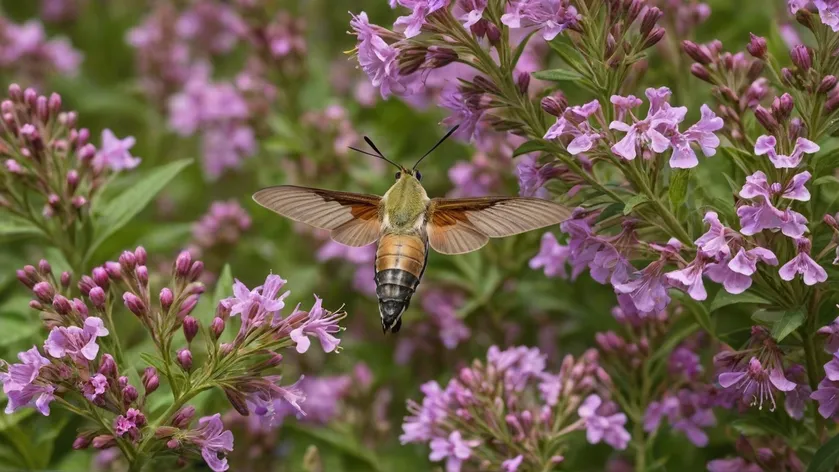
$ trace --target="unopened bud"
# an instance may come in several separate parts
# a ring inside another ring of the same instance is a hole
[[[192,364],[192,355],[189,349],[184,348],[184,349],[179,350],[177,354],[177,358],[178,362],[183,369],[188,371],[191,370]]]
[[[98,286],[91,289],[88,296],[91,302],[95,308],[102,309],[104,308],[106,301],[106,296],[104,290]]]
[[[146,313],[146,307],[142,300],[134,294],[130,292],[123,293],[123,300],[125,305],[131,312],[140,317],[144,316]]]
[[[839,231],[839,225],[836,220],[835,217],[829,214],[825,214],[822,221],[836,231]]]
[[[488,21],[484,19],[481,19],[471,25],[470,29],[473,35],[474,35],[478,38],[483,38],[486,34]]]
[[[101,287],[106,290],[108,289],[110,283],[110,279],[108,273],[104,268],[100,267],[95,267],[92,272],[93,277],[92,280],[97,286]]]
[[[113,436],[109,435],[100,435],[93,438],[92,443],[93,447],[97,449],[107,449],[112,447],[116,445],[116,442]]]
[[[53,299],[53,307],[58,314],[64,315],[68,315],[72,311],[72,307],[70,301],[65,297],[59,294]]]
[[[640,34],[645,37],[651,33],[662,15],[662,11],[656,7],[648,8],[642,19],[640,30]]]
[[[110,354],[103,354],[100,362],[100,366],[97,372],[110,379],[117,377],[118,372],[115,360]]]
[[[50,275],[52,273],[52,269],[51,266],[47,260],[43,259],[42,258],[39,262],[38,266],[38,270],[41,275],[46,276]]]
[[[791,60],[801,71],[805,71],[809,70],[812,66],[812,62],[811,55],[807,47],[802,44],[794,46],[790,53]]]
[[[215,339],[219,338],[223,332],[225,327],[225,320],[219,317],[215,317],[211,323],[210,328],[213,335]]]
[[[119,258],[120,267],[129,272],[133,271],[136,266],[136,258],[133,252],[128,251],[124,251]]]
[[[186,278],[189,273],[192,263],[191,254],[187,251],[182,251],[176,259],[175,264],[175,273],[176,277],[182,278]]]
[[[199,299],[199,295],[189,295],[180,306],[177,315],[178,319],[184,319],[185,316],[190,314],[196,306]]]
[[[221,357],[224,357],[231,353],[233,349],[233,345],[230,343],[224,343],[220,345],[219,349],[219,353]]]
[[[134,386],[129,384],[124,387],[122,391],[124,405],[128,405],[132,403],[137,399],[139,395],[137,390]]]
[[[682,41],[682,50],[695,61],[703,65],[707,65],[714,61],[713,60],[706,47],[698,45],[692,41]]]
[[[174,427],[170,426],[161,426],[156,429],[154,434],[157,439],[163,439],[168,438],[172,436],[177,433],[179,428]]]
[[[71,272],[65,271],[60,275],[60,283],[62,287],[66,289],[69,288],[72,281],[72,277],[70,273]]]
[[[540,104],[543,111],[553,116],[559,117],[567,109],[568,105],[567,100],[562,93],[557,93],[557,94],[545,97],[541,100]]]
[[[147,253],[143,246],[139,246],[135,249],[134,253],[137,264],[142,265],[146,265],[147,261]]]
[[[144,265],[140,265],[136,267],[135,272],[139,283],[144,286],[148,284],[149,278],[148,268]]]
[[[698,63],[691,64],[690,70],[693,75],[698,78],[709,83],[714,83],[711,79],[709,71],[702,65]]]
[[[80,450],[87,449],[92,442],[92,438],[87,435],[80,435],[73,441],[72,448],[75,450]]]
[[[56,93],[52,93],[49,98],[48,102],[48,106],[49,110],[52,115],[56,115],[60,111],[62,104],[61,96]]]
[[[187,276],[188,280],[191,282],[198,280],[203,272],[204,268],[204,265],[202,261],[195,261],[192,265]]]
[[[770,132],[774,132],[778,128],[779,124],[777,121],[768,110],[761,106],[757,106],[754,111],[755,116],[758,121],[766,130]]]
[[[750,40],[747,46],[747,51],[753,56],[762,60],[765,56],[767,51],[767,40],[764,38],[750,33]]]
[[[122,270],[120,264],[112,261],[109,261],[104,264],[104,269],[109,277],[114,280],[119,280],[122,276]]]
[[[839,93],[834,93],[830,95],[825,103],[825,112],[831,113],[838,109],[839,109]]]
[[[186,339],[189,344],[193,340],[197,333],[199,328],[198,321],[194,317],[190,316],[186,316],[183,321],[183,332]]]
[[[164,287],[161,291],[159,297],[160,304],[162,309],[166,311],[170,308],[174,300],[174,296],[172,291],[168,287]]]
[[[529,88],[530,80],[530,73],[522,71],[516,74],[516,85],[519,91],[522,95],[526,95]]]
[[[248,416],[250,413],[246,403],[245,398],[243,394],[235,390],[227,388],[223,388],[224,391],[229,401],[235,410],[244,416]]]
[[[43,302],[47,303],[51,303],[55,295],[55,291],[53,287],[47,282],[37,282],[33,287],[33,292],[37,298]]]
[[[184,429],[188,427],[193,418],[195,414],[195,408],[189,405],[180,409],[175,415],[172,420],[172,426],[180,429]]]
[[[144,387],[145,395],[147,396],[155,391],[159,386],[159,377],[157,372],[154,367],[147,367],[144,371],[142,382]]]
[[[458,59],[457,53],[453,49],[436,46],[430,46],[425,59],[428,67],[433,68],[439,68],[450,64]]]
[[[826,75],[822,80],[819,86],[818,91],[820,93],[825,94],[833,90],[836,86],[837,82],[837,78],[832,75]]]
[[[486,35],[488,40],[491,45],[497,47],[500,43],[501,36],[501,32],[495,24],[491,22],[487,24],[487,28]]]
[[[665,34],[665,30],[661,27],[655,26],[650,34],[644,42],[641,49],[646,49],[651,47],[655,45],[662,40]]]

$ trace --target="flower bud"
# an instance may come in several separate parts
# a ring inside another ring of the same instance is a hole
[[[135,273],[140,284],[144,286],[148,284],[149,279],[148,268],[144,265],[140,265],[135,268]]]
[[[106,290],[108,289],[110,283],[110,279],[108,274],[106,270],[102,267],[95,267],[92,272],[92,280],[94,284]]]
[[[224,388],[223,390],[234,409],[242,415],[247,417],[250,413],[243,394],[235,390],[228,388]]]
[[[60,95],[56,93],[52,93],[49,98],[48,102],[48,106],[49,110],[52,115],[56,115],[60,111],[62,104],[62,100]]]
[[[71,202],[74,208],[79,209],[83,207],[87,204],[87,200],[85,197],[77,195],[77,196],[72,197]]]
[[[708,49],[706,47],[699,45],[692,41],[686,40],[682,42],[682,48],[687,55],[700,64],[705,65],[711,64],[713,60],[709,53]]]
[[[796,117],[791,120],[789,124],[788,129],[789,136],[791,141],[794,142],[800,137],[804,136],[805,132],[801,118]]]
[[[530,73],[522,71],[516,74],[516,85],[518,90],[521,95],[526,95],[529,88],[530,80]]]
[[[86,304],[81,300],[75,297],[72,301],[73,308],[81,315],[82,319],[86,319],[88,315],[88,309]]]
[[[189,349],[184,348],[178,351],[177,356],[178,363],[180,364],[183,369],[188,371],[191,370],[192,364],[192,355]]]
[[[97,286],[90,290],[88,297],[95,308],[102,309],[104,308],[106,302],[106,298],[104,290],[100,287]]]
[[[763,59],[765,57],[767,50],[767,40],[764,38],[750,33],[750,40],[747,46],[747,51],[753,56],[759,59]]]
[[[794,103],[793,99],[789,93],[784,93],[779,99],[779,110],[784,120],[790,116],[794,107]]]
[[[192,263],[191,256],[188,251],[182,251],[176,259],[175,264],[175,273],[176,277],[182,278],[186,278],[189,273]]]
[[[147,261],[147,253],[143,246],[139,246],[135,249],[134,253],[137,264],[142,265],[146,265]]]
[[[146,312],[146,307],[142,300],[134,294],[130,292],[123,293],[123,300],[125,305],[131,312],[140,317],[144,316]]]
[[[220,345],[219,349],[219,353],[221,357],[224,357],[232,352],[234,346],[230,343],[224,343]]]
[[[164,287],[161,291],[159,297],[160,304],[163,310],[166,311],[170,308],[174,300],[174,296],[172,291],[168,287]]]
[[[77,437],[72,444],[72,448],[75,450],[80,450],[87,449],[92,442],[92,438],[88,435],[81,434]]]
[[[492,46],[497,47],[500,43],[501,36],[501,32],[497,26],[490,22],[487,25],[486,35],[489,42]]]
[[[187,315],[183,321],[183,328],[184,336],[189,344],[193,340],[197,333],[199,328],[198,321],[194,317]]]
[[[122,278],[122,270],[120,264],[112,261],[109,261],[104,264],[104,269],[107,274],[110,278],[114,280],[118,280]]]
[[[826,113],[831,113],[839,108],[839,93],[834,93],[829,95],[827,100],[824,105]]]
[[[180,409],[174,416],[171,423],[175,428],[184,429],[188,427],[192,420],[195,414],[195,408],[191,404]]]
[[[835,218],[835,217],[829,214],[825,214],[822,221],[836,231],[839,231],[839,224]]]
[[[199,297],[198,295],[189,295],[180,306],[177,315],[178,319],[183,319],[186,315],[190,314],[197,304]]]
[[[46,276],[50,275],[52,273],[52,269],[51,266],[47,260],[43,259],[42,258],[39,262],[38,266],[38,270],[41,275]]]
[[[112,435],[100,435],[93,438],[92,443],[93,447],[97,449],[107,449],[112,447],[116,445],[116,441]]]
[[[820,93],[825,94],[833,90],[836,86],[837,82],[837,78],[832,75],[826,75],[822,80],[819,86],[818,91]]]
[[[651,47],[655,45],[662,40],[666,32],[662,27],[656,26],[647,38],[642,45],[642,49],[646,49]]]
[[[42,95],[37,97],[35,105],[35,113],[38,119],[43,122],[47,122],[49,120],[49,116],[48,101],[47,97]]]
[[[139,395],[137,390],[134,386],[129,384],[124,387],[122,391],[123,401],[126,406],[132,403],[137,399]]]
[[[122,268],[129,272],[133,271],[136,265],[136,258],[133,252],[127,251],[123,251],[119,258],[119,262],[121,267]]]
[[[23,97],[23,101],[29,106],[34,108],[35,102],[38,96],[37,91],[33,88],[29,87],[24,90]]]
[[[218,339],[224,331],[225,327],[225,320],[219,317],[215,317],[211,323],[210,328],[215,340]]]
[[[640,29],[640,33],[642,37],[646,37],[653,31],[656,24],[662,16],[662,11],[656,7],[652,7],[648,8],[642,19]],[[662,31],[662,36],[663,34],[663,28]]]
[[[29,307],[34,310],[40,311],[44,311],[44,307],[43,306],[39,301],[35,300],[30,300],[28,304]]]
[[[113,357],[109,354],[103,354],[98,371],[101,374],[110,379],[116,378],[118,373],[117,366]]]
[[[32,289],[36,297],[43,302],[47,303],[51,303],[55,294],[54,288],[47,282],[42,281],[35,284]]]
[[[801,71],[805,71],[809,70],[812,66],[812,62],[811,55],[808,49],[805,45],[801,44],[794,46],[790,53],[791,60]]]
[[[62,287],[66,289],[69,288],[72,280],[72,277],[70,273],[71,272],[65,271],[60,275],[60,283]]]
[[[192,265],[187,276],[188,280],[191,282],[198,280],[203,272],[204,268],[204,265],[202,261],[195,261]]]
[[[693,63],[690,68],[691,73],[696,77],[706,82],[714,84],[711,79],[709,71],[705,67],[697,63]]]
[[[16,83],[12,83],[8,89],[8,93],[11,99],[16,102],[20,102],[23,96],[21,86]]]
[[[439,68],[450,64],[458,59],[457,53],[453,49],[436,46],[430,46],[425,59],[428,67],[431,68]]]
[[[37,283],[37,279],[33,279],[28,276],[25,270],[20,270],[20,269],[16,271],[16,276],[19,281],[24,285],[31,290],[35,285]]]
[[[567,100],[562,93],[557,93],[557,94],[543,98],[540,103],[542,110],[553,116],[559,117],[567,109],[568,105]]]
[[[795,78],[793,74],[789,68],[785,67],[781,69],[781,74],[782,82],[786,85],[792,85],[796,83]]]
[[[770,132],[774,132],[778,128],[779,124],[768,110],[761,106],[757,106],[754,111],[755,116],[758,121],[766,130]]]
[[[155,391],[159,386],[159,377],[155,368],[153,367],[147,367],[144,371],[142,382],[144,387],[145,395],[147,396]]]
[[[469,27],[473,35],[478,38],[482,38],[486,35],[488,20],[481,19]]]

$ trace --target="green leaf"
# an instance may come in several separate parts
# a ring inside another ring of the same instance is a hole
[[[756,311],[751,315],[751,319],[756,322],[769,326],[772,326],[779,321],[784,315],[784,311],[779,311],[767,310],[761,309]]]
[[[101,215],[95,224],[98,234],[86,255],[86,259],[109,237],[128,223],[180,172],[191,163],[192,159],[183,159],[155,168],[129,188],[121,193],[101,209]]]
[[[616,215],[622,214],[625,206],[625,204],[620,202],[616,202],[607,206],[598,216],[596,223],[598,223],[606,219]]]
[[[799,308],[798,309],[786,311],[781,319],[773,325],[771,334],[777,341],[781,341],[788,335],[802,325],[805,320],[806,316],[803,309]]]
[[[746,292],[738,294],[731,294],[724,290],[719,290],[711,304],[710,311],[713,312],[723,307],[735,304],[745,303],[760,304],[769,304],[772,303],[758,295],[750,292]]]
[[[153,367],[159,371],[157,372],[165,372],[166,370],[164,361],[155,355],[147,353],[140,353],[141,359],[149,365]]]
[[[36,234],[39,235],[43,235],[42,230],[29,221],[14,215],[4,212],[3,212],[0,221],[0,236],[16,236]]]
[[[573,71],[565,69],[554,69],[550,70],[547,70],[535,72],[531,75],[537,79],[558,82],[563,81],[572,81],[576,82],[584,79],[584,77]]]
[[[352,458],[364,463],[368,466],[367,470],[379,472],[382,470],[379,465],[379,461],[373,451],[369,450],[357,441],[352,434],[342,434],[336,430],[323,428],[311,427],[307,427],[294,423],[288,422],[286,427],[296,432],[301,433],[322,442]]]
[[[731,427],[740,433],[746,436],[765,436],[769,435],[773,436],[782,437],[788,436],[786,430],[774,418],[767,416],[750,418],[743,418],[737,419],[730,423]]]
[[[646,196],[642,194],[638,194],[633,197],[627,201],[623,209],[623,213],[625,216],[630,214],[635,207],[644,203],[648,202],[650,200]]]
[[[708,309],[703,304],[699,303],[683,292],[682,291],[674,289],[670,291],[670,295],[680,301],[696,320],[697,324],[712,336],[716,337],[714,327]]]
[[[685,339],[694,333],[699,327],[697,323],[691,321],[688,325],[676,330],[671,330],[666,340],[657,348],[655,353],[652,356],[650,360],[655,361],[669,355],[675,347]]]
[[[814,180],[812,184],[815,186],[818,186],[828,184],[839,184],[839,180],[834,176],[830,175],[826,175],[821,177]]]
[[[681,207],[685,201],[687,195],[687,191],[691,173],[690,169],[683,170],[679,169],[674,169],[671,174],[670,179],[670,185],[668,191],[668,193],[672,208],[677,209]]]
[[[839,461],[839,435],[836,435],[820,447],[815,454],[807,469],[807,472],[828,472],[833,471]]]
[[[514,151],[513,156],[514,157],[533,152],[542,151],[546,150],[547,148],[544,142],[541,140],[536,139],[536,140],[527,141],[521,145]]]
[[[839,149],[835,149],[831,151],[817,155],[812,162],[813,170],[813,174],[816,179],[824,175],[832,173],[835,168],[839,167]]]
[[[529,41],[533,35],[538,30],[533,30],[522,39],[514,51],[510,63],[511,65],[515,66],[518,62]]]

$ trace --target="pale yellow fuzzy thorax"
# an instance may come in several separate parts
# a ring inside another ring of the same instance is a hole
[[[383,229],[398,233],[412,233],[416,231],[424,215],[429,198],[421,184],[415,177],[403,173],[399,180],[387,191],[383,197],[384,210]]]

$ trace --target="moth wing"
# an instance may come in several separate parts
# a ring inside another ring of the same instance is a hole
[[[563,206],[550,201],[536,198],[514,197],[481,197],[479,198],[447,199],[432,199],[427,208],[427,229],[430,244],[435,250],[444,254],[460,254],[480,249],[489,239],[510,236],[560,223],[569,217],[571,212]]]
[[[373,243],[378,239],[380,226],[379,217],[379,207],[382,198],[378,196],[287,185],[266,188],[254,193],[253,198],[258,204],[287,218],[329,231],[333,240],[346,245],[359,247]]]

